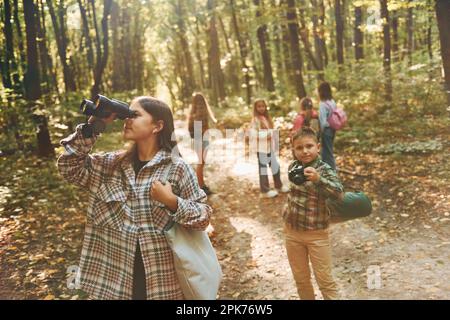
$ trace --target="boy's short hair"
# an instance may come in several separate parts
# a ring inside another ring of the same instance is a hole
[[[311,137],[317,142],[315,143],[319,143],[319,140],[316,131],[310,127],[306,126],[298,130],[294,135],[292,139],[292,143],[297,139],[301,138],[302,137]]]

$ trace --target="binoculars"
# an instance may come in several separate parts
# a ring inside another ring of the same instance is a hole
[[[136,116],[136,112],[130,109],[128,104],[124,102],[114,99],[110,99],[105,96],[98,94],[93,101],[84,98],[80,106],[80,111],[84,114],[88,116],[94,116],[100,118],[105,118],[109,117],[112,113],[116,113],[118,119],[124,120],[127,118],[133,118]]]

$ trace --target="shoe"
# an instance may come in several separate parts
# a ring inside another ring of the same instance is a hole
[[[205,193],[207,195],[211,195],[213,193],[209,188],[209,187],[205,185],[206,186],[201,187],[201,188]]]
[[[261,193],[260,197],[263,198],[272,198],[277,196],[278,194],[279,193],[275,190],[271,190],[265,193]]]
[[[289,192],[290,190],[289,186],[285,185],[283,185],[282,188],[277,189],[278,192],[285,193]]]

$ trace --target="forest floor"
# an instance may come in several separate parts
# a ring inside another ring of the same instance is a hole
[[[336,151],[339,174],[347,190],[356,189],[364,190],[372,199],[374,210],[369,217],[331,225],[331,238],[333,257],[333,274],[338,284],[342,299],[450,299],[450,194],[449,133],[447,128],[436,136],[443,142],[443,150],[424,154],[384,155],[368,151],[357,151],[353,148]],[[83,239],[85,196],[82,191],[70,187],[58,176],[54,161],[43,161],[33,157],[26,158],[13,156],[0,162],[0,196],[0,299],[85,299],[83,292],[66,288],[68,266],[77,264]],[[214,192],[208,200],[214,209],[212,224],[215,229],[212,237],[224,274],[219,294],[219,299],[298,299],[284,246],[281,212],[287,198],[286,193],[272,199],[260,199],[256,155],[242,158],[242,146],[232,140],[218,139],[211,144],[208,158],[217,160],[207,165],[205,174],[207,183]],[[368,289],[368,270],[370,266],[380,271],[381,280],[376,288]],[[285,147],[281,152],[280,159],[283,181],[287,183],[286,172],[291,152]],[[226,145],[233,147],[235,151],[220,157],[214,152]],[[180,148],[187,160],[193,160],[196,155]],[[320,294],[314,282],[318,298]]]

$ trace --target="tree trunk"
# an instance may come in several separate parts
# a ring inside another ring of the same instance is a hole
[[[136,9],[137,13],[137,16],[135,16],[134,21],[133,51],[134,55],[133,64],[133,72],[135,80],[135,85],[133,89],[137,89],[139,92],[143,92],[144,85],[143,82],[143,76],[144,68],[145,64],[143,60],[143,51],[144,39],[142,38],[145,30],[142,30],[142,19],[140,15],[141,12],[140,7],[142,2],[137,2],[138,6]],[[193,77],[191,81],[196,81]]]
[[[281,25],[282,39],[283,61],[283,67],[284,72],[288,77],[289,83],[295,83],[294,74],[292,71],[292,61],[290,45],[290,34],[288,26],[287,21]],[[283,12],[287,12],[287,7],[286,7],[282,9],[285,11]],[[282,19],[285,20],[287,19]]]
[[[314,42],[315,58],[318,64],[319,68],[319,70],[323,70],[324,68],[323,50],[322,39],[323,29],[322,31],[323,25],[320,25],[319,16],[321,14],[316,1],[317,0],[311,0],[311,3],[313,7],[313,13],[312,17],[313,29]],[[318,8],[319,9],[319,14],[318,13]]]
[[[47,4],[51,18],[54,30],[55,36],[58,52],[63,70],[63,75],[66,92],[76,91],[76,86],[73,73],[71,68],[67,62],[67,38],[64,24],[60,24],[57,19],[52,0],[46,0]],[[58,7],[59,21],[63,20],[64,14],[64,2],[61,0]]]
[[[36,9],[35,5],[32,1],[24,0],[23,3],[26,29],[27,43],[27,70],[25,76],[25,96],[27,100],[38,100],[41,96],[40,80],[37,47],[36,16]],[[54,150],[50,140],[47,121],[46,117],[43,115],[34,115],[33,118],[34,122],[37,127],[37,135],[38,155],[41,157],[54,156]],[[33,112],[32,108],[30,108],[29,112]]]
[[[295,0],[287,0],[288,7],[286,16],[287,16],[288,25],[290,40],[290,44],[292,64],[294,75],[296,92],[298,97],[302,98],[306,96],[306,91],[303,80],[302,70],[302,66],[303,62],[299,46],[299,42],[298,27],[296,11],[295,4]]]
[[[336,44],[337,52],[336,50],[337,57],[337,61],[339,65],[343,65],[344,63],[344,25],[342,14],[341,0],[335,0],[335,12],[336,34]]]
[[[381,17],[383,21],[383,40],[384,46],[383,65],[385,73],[385,93],[387,101],[392,101],[392,90],[391,67],[391,46],[390,35],[389,14],[387,4],[387,0],[380,0],[381,12]]]
[[[224,39],[229,57],[229,62],[227,63],[228,77],[228,81],[231,85],[233,94],[239,94],[239,76],[238,78],[239,71],[239,67],[236,63],[230,43],[230,38],[225,27],[223,20],[219,14],[218,18],[220,27]]]
[[[224,84],[224,76],[221,68],[220,61],[220,49],[218,35],[216,27],[216,5],[215,0],[208,0],[207,6],[211,16],[209,24],[209,35],[210,41],[208,53],[209,61],[209,72],[211,83],[214,101],[217,105],[219,101],[224,101],[226,94]]]
[[[322,66],[317,60],[312,50],[312,47],[309,41],[309,31],[306,23],[305,14],[305,9],[306,5],[304,0],[300,0],[300,10],[299,8],[300,16],[300,32],[299,34],[303,44],[306,52],[314,68],[314,69],[318,71],[318,79],[324,81],[324,74]]]
[[[41,69],[41,73],[45,86],[43,90],[46,93],[50,92],[50,87],[51,81],[48,72],[48,51],[46,43],[46,36],[44,27],[41,24],[41,18],[43,23],[45,23],[45,10],[41,0],[40,4],[40,8],[37,9],[37,25],[36,23],[38,37],[40,40],[38,43],[39,54],[40,60]]]
[[[38,100],[41,96],[40,77],[39,70],[37,46],[36,18],[36,7],[32,1],[24,0],[23,3],[25,21],[26,29],[27,51],[27,66],[25,76],[25,95],[26,99],[31,100]]]
[[[363,44],[364,37],[361,27],[362,29],[362,21],[363,19],[362,8],[362,6],[355,7],[355,27],[354,32],[355,54],[355,58],[356,60],[360,60],[364,59]]]
[[[319,10],[319,31],[320,29],[319,35],[321,46],[321,51],[323,56],[324,64],[325,68],[328,64],[329,57],[328,56],[328,52],[325,39],[325,9],[324,0],[319,0],[318,8]]]
[[[112,0],[105,0],[104,6],[103,17],[101,22],[103,38],[103,48],[102,52],[98,52],[94,76],[94,84],[91,89],[91,98],[94,98],[100,91],[100,87],[102,80],[103,73],[108,59],[108,38],[109,40],[108,31],[108,17],[110,13],[112,4]]]
[[[245,42],[240,31],[236,14],[235,5],[234,0],[230,0],[230,5],[232,17],[232,23],[235,34],[238,42],[241,61],[242,71],[244,74],[244,85],[246,90],[247,104],[250,105],[251,103],[251,95],[250,72],[249,67],[247,64],[247,47]]]
[[[407,28],[407,47],[408,65],[411,66],[413,62],[412,53],[414,49],[413,24],[413,9],[411,6],[411,0],[409,0],[408,3],[409,6],[407,12],[407,20],[406,24]]]
[[[427,0],[427,9],[428,19],[427,24],[428,22],[427,31],[427,47],[430,61],[431,60],[433,59],[432,40],[432,36],[433,16],[433,11],[432,0]]]
[[[447,94],[448,105],[450,106],[450,19],[448,18],[450,15],[450,2],[446,0],[437,0],[435,6],[436,14],[438,25],[440,42],[441,50],[441,54],[443,63],[444,77],[445,82],[444,87]]]
[[[195,39],[196,56],[199,68],[200,77],[201,83],[201,89],[203,89],[206,87],[205,74],[204,68],[203,61],[200,48],[200,41],[201,35],[200,31],[198,18],[196,18],[196,35]]]
[[[267,25],[264,23],[260,25],[258,17],[262,17],[260,0],[253,0],[254,5],[257,7],[256,12],[256,16],[258,25],[257,32],[257,36],[260,48],[263,63],[264,75],[264,80],[265,88],[270,92],[275,91],[275,88],[271,63],[270,49],[268,45],[269,41],[267,31]]]
[[[392,49],[394,57],[394,58],[397,62],[399,58],[399,49],[398,42],[399,44],[398,31],[398,13],[397,11],[393,11],[392,14],[392,22],[393,40]]]
[[[6,44],[5,49],[5,59],[2,70],[3,72],[3,79],[4,87],[12,89],[13,87],[13,83],[11,78],[11,74],[16,74],[17,70],[17,66],[15,60],[14,54],[13,39],[13,35],[11,21],[11,8],[9,0],[4,0],[4,35]]]
[[[175,11],[175,15],[177,18],[177,29],[176,33],[179,39],[182,50],[183,62],[185,69],[187,83],[185,83],[186,90],[186,94],[183,99],[191,98],[192,94],[196,87],[196,83],[193,68],[192,57],[190,52],[190,48],[187,37],[186,32],[186,27],[185,22],[186,16],[185,11],[183,7],[183,1],[177,0],[177,2],[173,4]]]
[[[21,29],[19,17],[18,0],[14,0],[13,2],[14,8],[14,20],[16,28],[20,56],[21,68],[23,73],[25,73],[26,65],[26,56],[24,46],[23,44],[24,42]]]
[[[87,56],[88,66],[92,71],[94,67],[94,55],[93,51],[92,40],[90,35],[90,31],[88,20],[86,13],[86,9],[83,4],[81,0],[77,0],[79,6],[81,18],[82,20],[83,33],[87,50]]]
[[[341,0],[335,0],[335,13],[336,35],[336,55],[338,66],[339,79],[338,80],[338,88],[345,88],[344,65],[344,29],[343,8]]]

